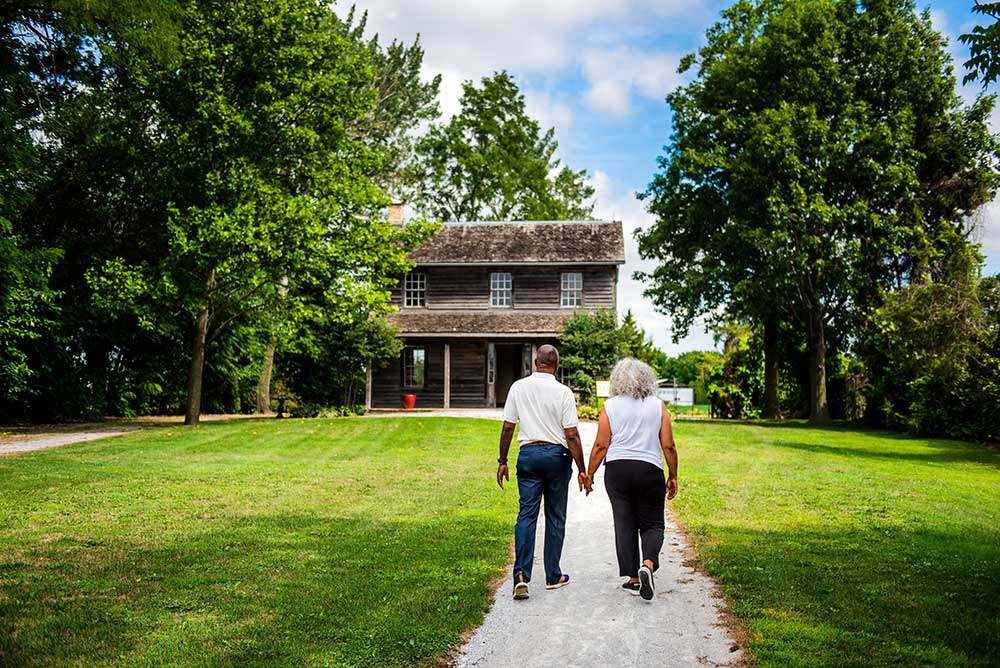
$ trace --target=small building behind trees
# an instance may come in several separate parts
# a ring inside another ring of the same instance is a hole
[[[368,408],[397,408],[404,394],[416,395],[416,407],[502,407],[512,382],[531,373],[535,351],[544,343],[557,343],[565,321],[577,310],[616,309],[619,268],[625,262],[622,223],[593,221],[446,222],[438,235],[424,243],[410,257],[416,264],[392,291],[392,301],[399,309],[388,318],[398,329],[404,345],[401,355],[383,368],[370,370],[365,398]]]

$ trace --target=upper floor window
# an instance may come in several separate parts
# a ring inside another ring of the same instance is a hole
[[[512,275],[508,272],[492,272],[490,280],[490,306],[499,307],[506,307],[512,305]]]
[[[563,307],[578,307],[583,305],[583,282],[582,273],[578,272],[564,272],[561,277],[560,305]]]
[[[426,349],[408,347],[403,350],[403,386],[410,388],[422,388],[425,384],[426,360]]]
[[[421,307],[426,305],[426,273],[411,272],[405,276],[404,285],[404,306],[409,307]]]

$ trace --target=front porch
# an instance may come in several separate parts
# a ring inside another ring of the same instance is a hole
[[[510,386],[517,380],[531,373],[537,348],[543,344],[556,342],[556,335],[534,336],[519,335],[484,338],[456,337],[403,337],[404,349],[400,356],[381,369],[369,369],[366,393],[366,407],[370,409],[397,409],[401,407],[402,395],[411,394],[416,397],[416,408],[495,408],[503,406]]]

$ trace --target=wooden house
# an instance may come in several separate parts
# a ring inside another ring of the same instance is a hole
[[[385,368],[370,370],[365,398],[369,408],[399,408],[402,394],[415,395],[417,408],[486,407],[502,406],[512,382],[531,372],[536,348],[545,343],[557,343],[564,324],[575,310],[616,309],[619,267],[625,262],[621,222],[583,221],[542,221],[538,222],[478,222],[446,223],[434,238],[426,242],[410,257],[416,264],[392,292],[392,301],[399,309],[390,316],[405,344],[402,354]]]

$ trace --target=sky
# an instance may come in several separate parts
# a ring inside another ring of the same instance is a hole
[[[368,11],[368,32],[378,33],[383,44],[397,38],[410,43],[419,33],[425,51],[424,76],[442,75],[439,103],[444,118],[456,112],[463,82],[506,70],[516,78],[524,94],[529,113],[545,128],[553,127],[560,144],[558,156],[573,169],[587,169],[596,192],[595,218],[622,220],[626,233],[626,262],[621,273],[619,300],[621,313],[630,308],[656,345],[669,354],[717,347],[712,334],[699,325],[675,344],[669,316],[657,311],[632,273],[650,268],[639,257],[632,230],[651,226],[652,218],[634,195],[644,190],[656,171],[656,159],[669,139],[672,115],[664,97],[684,79],[676,73],[679,58],[703,45],[705,33],[728,3],[686,0],[357,0],[358,9]],[[956,38],[977,22],[970,10],[974,0],[941,0],[917,6],[930,11],[935,27],[943,33],[960,81],[967,50]],[[986,273],[1000,273],[1000,198],[979,211],[977,237],[987,258]],[[982,88],[975,84],[959,87],[963,99],[973,100]],[[994,132],[1000,132],[999,110],[991,120]]]

